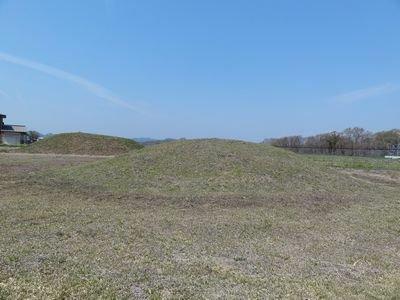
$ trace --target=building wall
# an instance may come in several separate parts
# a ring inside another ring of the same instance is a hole
[[[22,143],[23,139],[23,138],[22,134],[18,133],[7,133],[3,132],[1,135],[1,139],[3,144],[10,145],[19,145]]]

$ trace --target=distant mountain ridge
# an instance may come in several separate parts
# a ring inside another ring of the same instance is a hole
[[[133,138],[131,139],[139,143],[144,143],[158,141],[157,139],[146,137],[140,137],[136,138]]]
[[[156,139],[145,137],[141,137],[143,138],[135,138],[131,139],[145,146],[147,146],[159,144],[176,141],[181,141],[186,140],[185,138],[175,139],[170,138],[162,139]]]

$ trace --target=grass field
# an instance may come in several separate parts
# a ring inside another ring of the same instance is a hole
[[[307,155],[312,162],[318,162],[323,164],[324,166],[337,168],[348,169],[374,170],[389,170],[400,171],[400,160],[393,160],[382,158],[355,157],[348,156],[322,155]]]
[[[0,153],[5,153],[17,151],[22,147],[19,146],[10,146],[2,144],[0,144]]]
[[[0,299],[49,298],[53,299],[76,298],[186,299],[345,298],[399,298],[400,292],[400,171],[398,162],[369,159],[316,156],[301,156],[265,145],[219,140],[199,140],[156,145],[114,158],[59,155],[0,154]]]

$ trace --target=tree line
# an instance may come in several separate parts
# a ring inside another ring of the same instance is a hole
[[[396,129],[374,133],[363,128],[357,127],[352,128],[348,128],[341,132],[337,132],[335,131],[308,137],[296,136],[289,136],[276,139],[266,140],[266,141],[274,146],[288,148],[299,148],[322,149],[326,149],[331,152],[334,152],[340,149],[365,150],[388,150],[395,145],[400,144],[400,130]]]

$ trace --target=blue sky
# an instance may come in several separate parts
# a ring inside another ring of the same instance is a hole
[[[57,1],[0,0],[0,112],[7,114],[9,122],[25,124],[41,132],[60,132],[81,131],[131,137],[220,137],[257,141],[267,137],[297,134],[306,135],[354,126],[362,126],[374,131],[399,127],[400,95],[400,0],[339,0],[331,1],[309,0],[217,0],[190,1],[186,0],[84,0]]]

